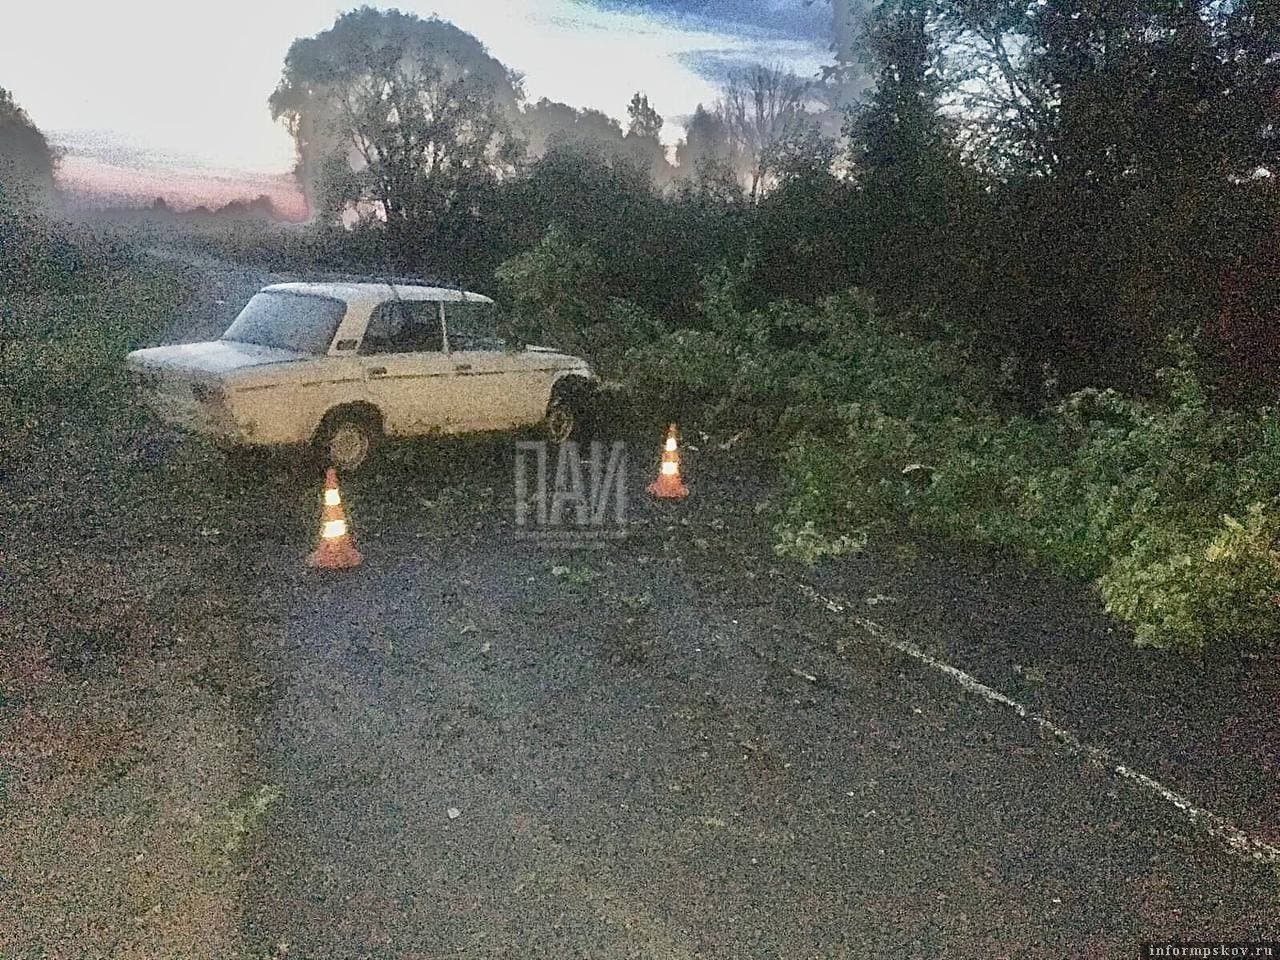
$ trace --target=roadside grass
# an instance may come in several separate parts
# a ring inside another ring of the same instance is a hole
[[[238,850],[258,825],[260,804],[273,788],[254,785],[252,722],[266,691],[248,637],[267,630],[269,613],[249,601],[257,561],[249,543],[289,524],[290,504],[278,489],[228,480],[217,452],[180,442],[150,423],[133,402],[120,363],[125,352],[167,326],[191,292],[178,276],[150,262],[90,246],[77,273],[41,293],[0,303],[17,327],[5,350],[0,406],[0,609],[0,940],[0,956],[230,957],[243,955],[238,938]],[[295,497],[298,523],[312,506]],[[205,840],[224,835],[215,854]]]

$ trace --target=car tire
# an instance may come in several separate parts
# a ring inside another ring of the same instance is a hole
[[[593,389],[591,384],[585,381],[559,384],[549,403],[544,423],[547,439],[554,444],[587,439],[591,432],[591,422]]]
[[[314,451],[321,466],[334,468],[341,473],[354,473],[365,467],[373,457],[381,437],[381,430],[373,418],[355,413],[341,413],[327,417],[317,434],[314,444]]]
[[[545,424],[545,430],[547,438],[552,444],[558,444],[574,440],[581,431],[578,415],[572,403],[562,400],[553,400],[548,408]]]

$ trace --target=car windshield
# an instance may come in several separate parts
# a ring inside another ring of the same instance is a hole
[[[279,291],[257,293],[248,303],[221,338],[225,340],[279,348],[303,353],[318,354],[326,353],[345,311],[345,303],[327,297]]]

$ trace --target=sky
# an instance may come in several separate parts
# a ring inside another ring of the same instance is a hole
[[[159,194],[186,206],[266,193],[295,216],[300,202],[288,175],[294,161],[293,144],[282,126],[271,121],[267,104],[291,41],[329,28],[339,13],[359,4],[311,0],[122,0],[95,1],[24,3],[7,12],[0,38],[0,83],[66,153],[62,176],[67,185],[122,200]],[[476,35],[501,62],[523,74],[526,95],[600,110],[625,122],[626,102],[640,89],[667,119],[662,138],[673,144],[682,133],[679,121],[699,103],[714,101],[724,69],[745,61],[780,62],[807,76],[829,61],[830,4],[822,0],[528,0],[403,0],[393,6],[422,16],[437,15]]]

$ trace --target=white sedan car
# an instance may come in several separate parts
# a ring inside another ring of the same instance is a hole
[[[219,341],[140,349],[129,354],[125,364],[141,385],[146,402],[167,422],[229,446],[280,446],[310,442],[326,462],[349,472],[361,466],[381,439],[509,429],[544,423],[553,442],[567,440],[581,422],[597,380],[586,361],[542,346],[513,349],[496,336],[496,308],[488,297],[449,288],[370,282],[366,283],[290,283],[268,286],[252,298]]]

